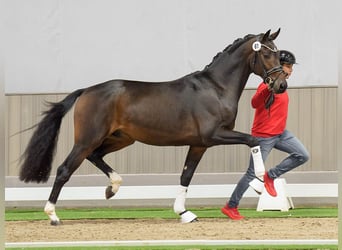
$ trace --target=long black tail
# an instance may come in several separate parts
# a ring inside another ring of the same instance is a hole
[[[84,89],[79,89],[70,94],[63,100],[57,103],[50,103],[51,107],[48,111],[45,111],[43,119],[36,125],[37,127],[31,138],[25,151],[22,157],[23,163],[21,166],[19,177],[21,181],[28,182],[46,182],[49,178],[52,166],[52,162],[54,155],[61,123],[62,119],[75,103],[77,99],[84,91]]]

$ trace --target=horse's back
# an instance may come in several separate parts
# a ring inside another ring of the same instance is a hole
[[[186,79],[178,79],[178,80],[166,82],[146,82],[123,80],[113,80],[89,87],[80,97],[75,108],[75,129],[87,132],[96,130],[102,137],[106,133],[111,134],[119,130],[134,139],[148,144],[159,145],[187,145],[191,141],[198,140],[198,127],[193,117],[194,101],[194,89],[190,86]]]

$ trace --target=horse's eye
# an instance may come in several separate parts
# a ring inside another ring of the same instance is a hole
[[[263,55],[265,59],[269,59],[271,56],[271,54],[267,52],[263,54]]]

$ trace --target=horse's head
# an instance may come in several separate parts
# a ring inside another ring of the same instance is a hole
[[[264,34],[257,35],[255,39],[251,39],[251,48],[252,54],[250,63],[252,71],[256,74],[262,77],[265,83],[269,85],[270,89],[271,89],[276,93],[282,93],[287,89],[286,75],[283,70],[279,59],[280,57],[279,52],[273,41],[276,39],[280,32],[280,28],[278,31],[274,33],[270,34],[270,29]]]

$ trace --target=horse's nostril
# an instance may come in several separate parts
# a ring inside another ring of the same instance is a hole
[[[288,83],[284,82],[280,84],[279,89],[282,93],[283,92],[287,89],[287,84]]]

